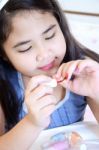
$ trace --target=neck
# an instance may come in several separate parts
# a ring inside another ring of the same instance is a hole
[[[25,90],[27,86],[29,81],[30,81],[31,77],[22,76],[24,86]]]

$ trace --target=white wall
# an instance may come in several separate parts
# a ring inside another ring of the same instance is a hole
[[[99,13],[99,0],[58,0],[61,5],[63,9],[77,11],[86,12],[88,12],[93,13],[91,12],[95,13]]]
[[[66,14],[66,16],[68,20],[70,27],[71,31],[75,37],[79,41],[86,46],[96,52],[99,53],[99,17],[95,17],[82,15]],[[61,5],[63,9],[63,10],[83,12],[92,13],[94,14],[97,13],[99,14],[99,0],[67,0],[58,0]],[[95,121],[96,123],[96,120],[91,111],[88,105],[87,107],[84,119],[86,121]]]
[[[96,52],[99,53],[99,17],[91,16],[82,15],[66,14],[66,16],[68,20],[70,27],[71,31],[77,40],[79,40],[82,44]],[[79,0],[58,0],[61,5],[64,11],[65,10],[76,11],[85,12],[98,13],[99,15],[99,0],[85,0],[87,1]]]

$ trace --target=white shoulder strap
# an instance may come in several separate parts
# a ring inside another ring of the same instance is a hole
[[[7,0],[0,0],[0,11],[2,9],[4,5],[9,1]]]

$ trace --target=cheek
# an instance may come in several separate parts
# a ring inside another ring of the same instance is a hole
[[[60,35],[57,43],[56,46],[57,53],[59,57],[64,57],[64,56],[66,52],[66,43],[62,33],[60,34],[62,35]]]
[[[10,56],[9,60],[11,60],[11,62],[16,70],[24,74],[27,74],[33,71],[36,67],[36,63],[35,59],[32,58],[34,57],[28,56],[28,57],[24,55],[22,56],[23,55],[20,56],[16,54],[17,55],[14,55]]]
[[[23,74],[28,76],[32,76],[33,73],[36,68],[36,66],[35,68],[36,64],[30,61],[24,61],[26,62],[21,63],[23,62],[19,62],[16,64],[14,64],[14,66],[18,72],[19,72]]]

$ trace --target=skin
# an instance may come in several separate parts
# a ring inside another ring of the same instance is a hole
[[[60,78],[65,78],[65,74],[67,73],[68,75],[67,79],[64,79],[61,83],[64,87],[69,89],[74,92],[80,95],[87,96],[92,98],[96,98],[97,97],[98,99],[98,94],[95,93],[98,93],[98,89],[94,90],[93,83],[93,81],[96,86],[97,84],[97,80],[99,83],[99,64],[96,62],[90,59],[84,59],[86,60],[81,60],[73,61],[66,63],[62,64],[59,68],[56,75],[57,80],[60,80]],[[74,80],[70,80],[72,75],[76,75],[75,76]],[[90,84],[90,89],[89,87]]]
[[[12,23],[13,30],[4,45],[5,52],[8,58],[16,69],[17,70],[22,74],[24,83],[26,88],[25,101],[27,105],[30,114],[34,115],[33,122],[33,123],[39,125],[40,119],[41,118],[42,118],[44,126],[45,127],[49,124],[49,120],[46,126],[45,125],[45,117],[41,117],[46,115],[46,113],[48,117],[52,112],[53,110],[53,104],[57,103],[58,100],[62,98],[60,93],[59,98],[58,95],[56,100],[56,98],[52,88],[41,85],[42,82],[49,81],[51,76],[56,73],[57,70],[61,62],[62,61],[66,51],[66,43],[60,28],[56,20],[52,15],[53,14],[47,13],[43,14],[39,12],[32,11],[32,12],[18,14],[13,18]],[[52,68],[45,71],[38,69],[51,63],[54,60],[54,64]],[[24,41],[28,41],[27,43],[20,46],[19,43]],[[54,92],[58,91],[58,87]],[[43,73],[43,76],[39,75]],[[30,33],[29,29],[31,29]],[[61,92],[61,88],[59,88],[60,90]],[[45,107],[48,106],[48,108]],[[28,84],[29,81],[29,86]],[[44,113],[43,111],[44,108]]]
[[[31,11],[33,12],[26,12],[18,14],[13,18],[12,22],[13,30],[4,45],[5,52],[7,56],[13,65],[16,69],[17,70],[22,73],[25,78],[30,78],[34,76],[36,74],[43,74],[48,75],[50,76],[54,74],[58,68],[65,54],[66,50],[66,44],[63,35],[59,26],[56,20],[51,14],[47,13],[43,14],[39,12]],[[53,68],[50,70],[46,71],[46,72],[39,69],[39,68],[44,66],[52,62],[54,60],[55,60],[55,64]],[[20,46],[14,47],[19,43],[24,41],[31,41],[26,43],[28,44],[24,44]],[[45,34],[44,32],[52,26],[55,26],[47,32]],[[24,51],[29,48],[31,48],[25,52],[22,53],[22,51]],[[31,29],[30,31],[29,33],[29,29]],[[54,36],[51,38],[49,37]],[[61,52],[60,50],[61,48]]]
[[[36,11],[31,12],[18,14],[12,19],[12,25],[13,29],[7,40],[3,45],[8,59],[13,65],[22,75],[25,87],[26,88],[25,93],[25,102],[27,106],[28,110],[28,113],[15,127],[5,134],[0,137],[0,146],[2,150],[6,150],[8,149],[7,145],[9,145],[9,149],[17,150],[17,146],[15,145],[19,145],[19,149],[23,150],[27,150],[43,129],[49,125],[50,121],[50,116],[54,110],[56,105],[57,101],[62,98],[62,93],[63,89],[60,85],[55,89],[52,88],[44,85],[43,82],[47,82],[51,80],[51,78],[56,72],[65,54],[66,50],[66,44],[62,33],[58,24],[56,20],[52,15],[48,13],[43,14],[40,12],[34,12]],[[45,71],[39,68],[51,63],[53,61],[54,61],[54,65],[49,69]],[[17,43],[24,41],[26,41],[29,40],[29,43],[16,47]],[[60,88],[60,94],[56,97],[55,94]],[[27,49],[29,49],[29,51],[23,52],[19,52]],[[26,142],[24,144],[24,141],[28,141]],[[29,29],[31,29],[30,31],[29,33]],[[17,143],[16,141],[15,139],[17,139]],[[31,47],[31,49],[28,48]]]
[[[66,52],[66,43],[60,28],[56,20],[52,14],[48,13],[44,13],[33,11],[31,12],[26,12],[18,14],[14,17],[12,21],[12,25],[13,29],[8,39],[4,44],[5,53],[15,68],[22,74],[25,87],[26,87],[25,101],[27,105],[29,112],[34,116],[33,121],[34,124],[38,123],[41,117],[48,111],[48,116],[52,113],[55,105],[63,96],[63,87],[68,89],[78,94],[83,95],[88,97],[88,102],[92,109],[94,114],[94,107],[92,107],[89,99],[95,99],[97,102],[95,95],[93,87],[93,80],[96,87],[97,81],[97,68],[99,67],[98,63],[95,62],[89,59],[83,60],[72,61],[61,65],[60,64],[63,59]],[[57,80],[61,80],[65,78],[66,73],[68,74],[68,78],[62,82],[60,82],[58,87],[54,89],[54,90],[41,84],[50,80],[50,77],[54,76]],[[51,63],[54,60],[54,64],[52,68],[45,71],[39,68]],[[72,81],[69,80],[74,72],[76,78]],[[19,43],[25,41],[29,41],[22,45],[19,45]],[[48,107],[46,111],[46,107],[50,104],[51,109]],[[43,107],[45,111],[41,113]],[[29,27],[32,30],[29,33]],[[51,122],[49,120],[46,126]],[[57,93],[61,93],[61,94],[57,96]],[[34,111],[33,106],[36,106]],[[90,88],[88,87],[90,82]],[[95,93],[98,93],[97,89]],[[59,78],[57,79],[57,75]],[[38,116],[37,114],[38,111]]]
[[[55,77],[58,80],[56,81],[61,81],[61,80],[63,81],[59,83],[64,87],[77,94],[81,95],[86,96],[87,102],[91,109],[97,121],[99,122],[99,90],[97,82],[98,84],[99,82],[99,63],[96,62],[92,60],[87,58],[88,59],[82,60],[73,61],[66,63],[62,64],[59,68]],[[75,77],[74,80],[70,80],[72,75],[76,76]],[[66,79],[65,78],[67,72],[67,76],[68,75]]]
[[[5,52],[8,58],[13,65],[22,75],[25,87],[25,100],[28,110],[28,114],[11,130],[6,134],[0,137],[0,146],[2,150],[7,150],[8,148],[6,145],[9,145],[9,150],[10,149],[16,150],[19,144],[19,149],[24,150],[28,149],[35,139],[43,129],[49,125],[50,121],[50,116],[53,112],[55,108],[56,103],[62,98],[62,92],[65,87],[76,93],[81,94],[85,93],[88,97],[90,102],[90,106],[95,106],[98,102],[96,98],[93,95],[91,89],[89,89],[89,81],[92,88],[96,86],[98,80],[99,81],[97,69],[99,70],[99,64],[91,60],[82,60],[72,61],[65,64],[60,65],[61,62],[66,52],[66,44],[63,35],[57,22],[55,18],[51,14],[47,13],[43,13],[34,11],[27,13],[25,12],[18,14],[12,19],[12,23],[13,29],[7,40],[4,45]],[[63,81],[59,83],[58,87],[54,89],[50,87],[44,85],[43,82],[47,82],[51,80],[51,76],[52,77],[56,78],[58,82],[62,79],[64,79]],[[49,70],[45,71],[39,68],[52,62],[54,59],[54,65]],[[20,42],[24,41],[29,41],[28,43],[20,46],[15,46]],[[75,74],[76,78],[72,81],[69,80],[73,73]],[[64,78],[66,72],[68,73],[68,77],[69,78],[65,79]],[[50,27],[52,28],[48,32],[44,32]],[[96,76],[97,78],[93,86],[93,81]],[[55,92],[56,93],[61,93],[60,95],[56,96]],[[99,110],[99,103],[97,106],[97,110]],[[93,108],[92,107],[92,111],[96,114]],[[93,100],[94,105],[91,105]],[[86,69],[87,66],[90,69]],[[83,75],[84,73],[84,79]],[[91,74],[91,76],[88,75]],[[21,52],[24,51],[26,52]],[[99,94],[98,90],[97,91]]]

